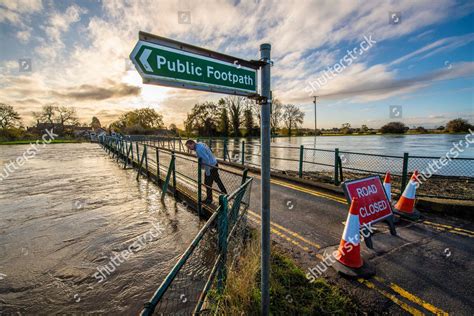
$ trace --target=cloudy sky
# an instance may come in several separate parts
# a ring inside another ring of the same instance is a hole
[[[32,0],[0,0],[0,102],[12,104],[21,113],[25,126],[32,123],[31,113],[48,102],[76,106],[81,120],[88,123],[94,114],[104,123],[111,123],[122,111],[145,106],[153,107],[163,114],[166,124],[175,123],[181,126],[187,112],[196,102],[219,99],[223,95],[143,85],[137,72],[127,61],[141,30],[248,59],[257,59],[259,44],[267,42],[272,44],[272,85],[273,95],[285,103],[295,103],[306,112],[304,127],[314,127],[314,111],[311,95],[318,95],[318,128],[329,128],[349,121],[355,127],[365,124],[371,127],[378,127],[396,117],[408,125],[438,126],[453,118],[462,117],[474,121],[474,2],[447,0],[364,1],[360,0],[325,1],[257,0],[240,1],[210,0],[154,0],[84,0],[72,1]],[[397,106],[395,114],[389,110]]]

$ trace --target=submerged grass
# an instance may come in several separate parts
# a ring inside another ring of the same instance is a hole
[[[338,288],[328,284],[324,279],[318,279],[312,283],[308,281],[303,271],[295,265],[293,261],[280,251],[272,248],[271,267],[270,298],[270,314],[275,315],[339,315],[354,314],[356,308],[349,298],[343,295]],[[253,236],[240,258],[237,266],[229,270],[225,290],[219,297],[213,290],[211,301],[218,302],[212,309],[217,315],[259,315],[261,298],[260,291],[260,248],[257,236]]]

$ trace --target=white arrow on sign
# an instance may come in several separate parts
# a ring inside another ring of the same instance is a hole
[[[141,63],[145,69],[146,70],[151,72],[152,70],[152,68],[148,62],[148,59],[152,51],[149,49],[144,49],[139,59]]]

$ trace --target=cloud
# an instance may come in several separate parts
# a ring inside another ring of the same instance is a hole
[[[469,44],[474,41],[474,33],[470,33],[461,36],[457,36],[449,37],[438,40],[419,49],[413,52],[399,58],[391,62],[390,65],[392,66],[413,58],[418,56],[418,59],[425,59],[439,53],[444,52],[451,51],[455,49]]]
[[[343,0],[327,2],[305,1],[235,1],[231,0],[133,1],[119,0],[88,3],[87,9],[80,6],[81,2],[60,9],[55,2],[45,2],[45,9],[41,1],[0,1],[0,21],[14,27],[16,38],[32,46],[34,72],[27,77],[17,73],[17,61],[0,61],[0,98],[16,104],[30,100],[33,109],[47,102],[71,102],[88,115],[103,110],[108,119],[127,109],[150,105],[163,112],[165,123],[180,123],[194,103],[222,97],[221,95],[143,85],[136,71],[126,71],[124,62],[137,40],[137,33],[141,30],[249,59],[257,59],[259,45],[264,42],[272,42],[272,57],[275,63],[272,69],[274,94],[283,102],[308,102],[308,94],[304,90],[307,80],[313,80],[321,70],[337,61],[344,52],[342,47],[358,45],[364,34],[372,34],[380,43],[424,31],[418,36],[423,37],[434,34],[426,29],[452,18],[457,5],[455,0],[438,0],[434,7],[431,0],[405,0],[394,2],[372,1],[363,4]],[[353,101],[380,100],[394,95],[412,92],[440,80],[446,80],[463,75],[454,63],[450,73],[433,71],[411,78],[400,78],[394,66],[406,59],[426,58],[428,54],[455,49],[463,40],[473,40],[469,37],[452,37],[440,41],[430,48],[401,57],[397,63],[372,65],[369,61],[380,53],[376,47],[326,85],[319,93],[336,101],[351,97]],[[388,23],[388,11],[402,11],[402,23],[395,26]],[[191,24],[178,24],[178,10],[191,12]],[[472,5],[465,7],[464,14],[472,10]],[[32,21],[32,14],[39,18]],[[92,102],[95,108],[88,108]]]
[[[455,79],[474,75],[474,62],[461,62],[453,65],[451,69],[445,68],[433,71],[420,75],[408,78],[397,79],[393,73],[387,71],[385,66],[378,65],[365,69],[361,69],[361,71],[356,73],[353,72],[340,79],[336,77],[334,83],[335,88],[329,89],[326,93],[323,89],[319,95],[323,98],[335,99],[334,98],[352,97],[353,102],[384,99],[390,96],[414,91],[438,81]]]
[[[22,26],[25,15],[36,13],[42,9],[42,0],[0,0],[0,22],[8,22],[18,26]]]
[[[51,91],[51,94],[56,98],[76,101],[92,100],[96,101],[100,100],[115,99],[139,95],[141,88],[123,83],[109,82],[109,87],[99,87],[91,85],[85,84],[78,87],[71,87],[61,91]]]

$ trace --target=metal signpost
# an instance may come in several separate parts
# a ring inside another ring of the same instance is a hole
[[[146,84],[151,84],[243,96],[254,99],[261,105],[261,187],[261,217],[262,221],[261,236],[262,247],[261,252],[261,309],[262,315],[269,315],[270,297],[269,289],[270,273],[270,115],[272,102],[271,97],[270,54],[271,44],[262,44],[260,48],[261,60],[249,61],[166,38],[143,32],[139,32],[139,40],[132,52],[130,58]],[[261,69],[261,95],[257,94],[257,69]]]

